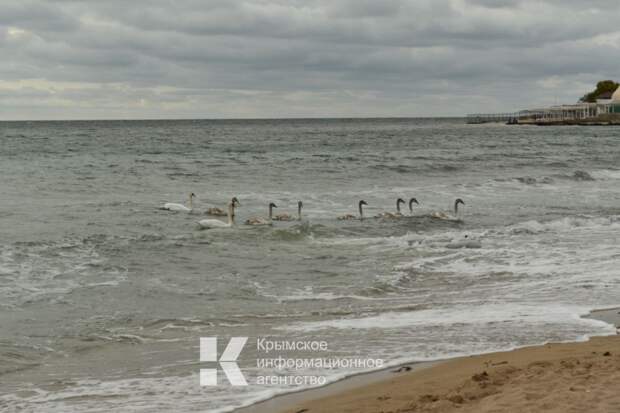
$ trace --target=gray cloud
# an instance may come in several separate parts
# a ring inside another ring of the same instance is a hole
[[[245,117],[318,116],[391,116],[460,115],[468,112],[515,109],[576,99],[601,78],[619,78],[620,6],[616,1],[448,0],[230,0],[72,1],[68,0],[38,1],[4,0],[0,5],[0,50],[7,58],[0,60],[0,119],[18,118]]]

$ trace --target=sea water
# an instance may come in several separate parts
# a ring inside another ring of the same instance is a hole
[[[301,357],[381,359],[387,365],[464,355],[554,341],[582,340],[591,335],[614,333],[612,326],[580,317],[592,309],[620,305],[620,129],[612,127],[530,127],[495,125],[465,125],[462,119],[369,119],[359,120],[139,121],[0,123],[0,411],[90,412],[225,411],[304,386],[255,384],[260,375],[319,375],[327,382],[361,371],[357,368],[278,370],[258,365],[256,344],[248,344],[237,360],[249,386],[231,386],[219,370],[220,385],[200,387],[200,369],[219,365],[199,361],[199,337],[218,337],[222,348],[231,337],[306,342],[325,341],[327,351],[289,356]],[[201,230],[197,224],[208,207],[224,208],[234,195],[240,200],[234,229]],[[270,201],[278,206],[275,212],[296,215],[298,199],[304,203],[303,220],[251,228],[242,224],[250,216],[266,217]],[[397,197],[408,201],[413,196],[419,201],[411,213],[405,204],[399,219],[373,219],[379,212],[395,212]],[[185,203],[190,191],[196,194],[193,214],[158,210],[165,202]],[[435,210],[452,214],[455,198],[463,199],[458,220],[440,220],[429,217]],[[356,213],[359,200],[366,200],[365,220],[338,221],[337,216]]]

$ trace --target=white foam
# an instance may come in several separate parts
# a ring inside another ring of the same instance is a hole
[[[608,229],[609,227],[620,228],[620,217],[616,216],[602,217],[585,216],[576,216],[566,217],[556,220],[543,222],[532,220],[520,223],[507,227],[508,233],[516,234],[525,233],[537,234],[550,231],[563,232],[571,231],[577,228],[602,229]]]
[[[0,283],[0,296],[4,302],[16,306],[26,303],[48,298],[54,299],[70,293],[79,288],[115,286],[126,280],[126,270],[117,268],[101,270],[102,264],[106,261],[94,250],[93,246],[85,245],[80,239],[73,242],[64,241],[60,243],[11,245],[0,246],[2,262],[2,274],[4,283]]]
[[[620,179],[620,170],[601,169],[599,170],[595,170],[591,172],[591,176],[596,179],[599,180],[616,180]]]
[[[411,312],[390,312],[368,317],[329,320],[313,322],[297,323],[278,328],[287,331],[294,331],[313,332],[328,329],[391,329],[420,327],[427,326],[448,326],[456,324],[480,324],[515,321],[521,322],[525,324],[563,322],[569,320],[576,324],[593,325],[599,327],[608,325],[599,321],[580,318],[581,314],[588,314],[590,308],[584,306],[552,305],[542,306],[538,303],[530,304],[492,304],[473,306],[458,305],[452,308],[423,310]]]
[[[324,300],[329,301],[350,299],[351,300],[356,300],[371,301],[378,300],[375,298],[356,295],[345,295],[337,294],[329,292],[320,293],[316,293],[312,291],[303,291],[296,294],[289,295],[285,296],[281,296],[277,299],[282,302],[307,301],[312,301],[316,300],[319,301]]]

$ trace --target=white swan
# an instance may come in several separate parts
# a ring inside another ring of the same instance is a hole
[[[395,213],[387,212],[383,212],[376,216],[374,217],[377,218],[382,218],[393,219],[402,217],[403,215],[401,212],[400,205],[401,203],[405,204],[405,202],[402,198],[398,198],[396,202],[396,206],[397,212]]]
[[[433,218],[452,221],[461,221],[461,220],[458,216],[458,208],[459,204],[465,205],[465,204],[463,200],[459,198],[460,199],[456,199],[454,206],[454,215],[450,215],[449,213],[443,212],[435,212],[431,214],[432,219]]]
[[[269,214],[268,219],[267,219],[260,217],[253,217],[246,220],[245,224],[255,226],[272,225],[273,212],[273,208],[277,208],[277,207],[274,203],[270,203],[269,206]]]
[[[274,217],[273,216],[273,220],[278,221],[294,221],[295,219],[290,214],[286,213],[281,213],[283,214],[279,214]],[[303,205],[302,201],[298,201],[298,215],[296,219],[296,220],[301,221],[302,219],[302,213],[301,213]]]
[[[186,206],[182,204],[176,203],[167,203],[163,205],[160,209],[165,210],[183,212],[192,212],[193,210],[193,198],[197,196],[193,193],[193,192],[189,194],[189,207]]]
[[[361,200],[358,204],[359,213],[359,217],[352,214],[346,214],[337,218],[339,220],[352,220],[357,219],[362,220],[364,219],[363,210],[363,205],[368,205],[365,200]]]
[[[412,204],[415,203],[417,205],[419,205],[419,203],[416,198],[411,198],[409,201],[409,207],[410,215],[413,215],[413,211]]]
[[[224,228],[228,228],[234,226],[234,218],[235,214],[233,209],[240,206],[240,204],[236,197],[233,197],[228,206],[228,222],[224,222],[218,219],[205,219],[198,222],[199,226],[204,229]]]

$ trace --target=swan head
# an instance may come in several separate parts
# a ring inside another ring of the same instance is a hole
[[[194,194],[193,192],[189,194],[190,199],[191,198],[195,198],[196,197],[195,192]]]
[[[360,220],[363,220],[364,218],[363,213],[363,209],[361,208],[365,205],[369,205],[364,200],[360,200],[358,205],[360,216]]]
[[[459,204],[465,205],[464,201],[462,199],[458,198],[458,200],[457,198],[454,205],[455,211],[455,215],[458,211],[458,208]]]
[[[234,207],[240,207],[241,205],[237,198],[235,197],[233,197],[230,204]]]
[[[271,202],[269,204],[269,220],[272,220],[273,210],[273,208],[277,208],[277,205],[275,203]]]

